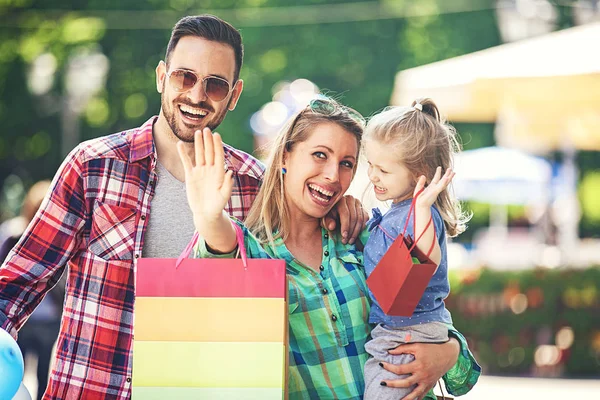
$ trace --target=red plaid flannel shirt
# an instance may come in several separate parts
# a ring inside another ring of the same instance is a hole
[[[140,256],[157,177],[155,171],[156,156],[152,136],[154,117],[138,128],[85,142],[73,151],[62,164],[52,184],[52,188],[30,226],[0,269],[0,326],[14,336],[50,288],[56,284],[66,267],[68,275],[62,323],[57,345],[57,354],[44,399],[130,399],[131,391],[135,259]],[[257,193],[264,168],[254,157],[225,145],[225,155],[228,168],[234,171],[235,185],[227,210],[233,216],[244,220]]]

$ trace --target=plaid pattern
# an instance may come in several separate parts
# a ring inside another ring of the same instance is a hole
[[[289,383],[289,399],[362,399],[364,390],[363,366],[369,356],[363,348],[371,330],[368,320],[370,306],[362,255],[353,245],[343,245],[340,240],[333,240],[326,230],[322,230],[323,256],[323,269],[315,271],[300,264],[287,249],[282,240],[278,238],[273,247],[264,248],[260,243],[238,220],[234,221],[243,229],[248,258],[278,258],[286,260],[289,285]],[[453,394],[466,393],[475,383],[480,373],[480,369],[469,350],[465,338],[451,327],[451,335],[456,336],[462,346],[458,362],[444,377],[448,390]],[[234,254],[214,255],[207,250],[205,242],[199,241],[195,251],[195,257],[230,257]]]
[[[57,347],[57,355],[44,399],[129,399],[131,395],[132,351],[132,335],[135,292],[134,284],[135,260],[141,253],[156,180],[155,168],[156,157],[152,136],[153,117],[141,127],[82,143],[64,161],[53,182],[52,188],[32,223],[0,269],[0,326],[14,336],[50,288],[54,286],[68,264],[68,275],[63,317]],[[226,146],[225,151],[228,168],[234,170],[235,184],[233,195],[227,208],[231,214],[244,219],[255,197],[264,169],[259,162],[247,154]]]
[[[456,338],[459,342],[461,348],[457,363],[445,374],[443,378],[447,391],[451,394],[457,396],[463,395],[470,391],[477,382],[481,373],[481,368],[470,351],[468,345],[466,338],[452,327],[449,327],[449,336]]]

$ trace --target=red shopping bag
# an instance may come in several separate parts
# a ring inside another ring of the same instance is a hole
[[[197,238],[197,234],[179,259],[138,259],[136,274],[136,295],[134,317],[133,374],[132,399],[259,399],[285,399],[287,363],[287,286],[285,260],[247,259],[241,229],[235,225],[241,259],[187,259]]]
[[[428,284],[435,271],[437,266],[429,257],[434,247],[435,242],[433,242],[427,254],[425,254],[416,247],[417,242],[432,223],[432,218],[416,241],[405,234],[412,214],[413,220],[413,228],[416,214],[415,202],[420,192],[418,192],[411,204],[404,228],[403,233],[396,238],[368,278],[367,283],[372,293],[382,309],[387,315],[408,317],[412,315]],[[416,258],[420,262],[414,263],[412,257]],[[437,239],[434,233],[434,241]]]

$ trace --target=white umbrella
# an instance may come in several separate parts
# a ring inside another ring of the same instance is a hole
[[[473,150],[464,151],[455,157],[455,171],[454,186],[457,197],[462,200],[469,200],[500,205],[542,203],[547,203],[549,199],[549,185],[552,173],[550,163],[542,158],[532,156],[518,150],[492,146]]]

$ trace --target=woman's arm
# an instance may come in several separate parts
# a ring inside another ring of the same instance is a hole
[[[403,399],[406,400],[415,400],[423,398],[427,392],[435,386],[440,378],[456,364],[459,356],[460,348],[458,341],[452,337],[448,342],[442,344],[420,343],[403,344],[394,349],[389,351],[390,354],[412,354],[416,359],[408,364],[395,365],[386,363],[382,363],[385,369],[398,375],[410,375],[406,378],[397,380],[392,380],[384,381],[388,387],[407,388],[413,385],[417,385],[413,391]]]
[[[207,127],[203,132],[195,131],[194,152],[195,163],[193,162],[183,142],[179,142],[177,147],[185,172],[185,179],[188,202],[193,214],[195,228],[211,250],[217,253],[231,253],[236,247],[236,233],[224,209],[231,195],[233,184],[232,171],[224,171],[224,152],[221,138],[218,133],[213,134]]]
[[[465,338],[451,326],[449,332],[450,340],[442,344],[414,343],[401,345],[394,349],[389,351],[390,354],[412,354],[416,358],[412,363],[397,365],[383,363],[384,368],[398,375],[411,375],[404,379],[385,381],[388,387],[409,387],[414,384],[418,386],[404,399],[409,400],[420,399],[435,386],[438,380],[443,377],[449,394],[462,395],[468,392],[476,383],[481,373],[481,369],[469,349]]]

